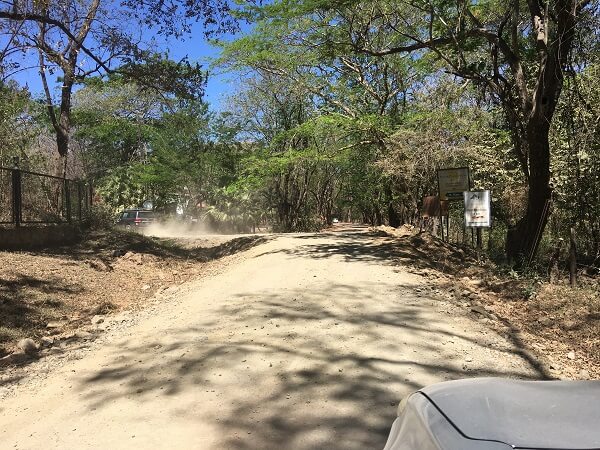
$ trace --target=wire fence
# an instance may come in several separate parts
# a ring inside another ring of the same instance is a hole
[[[47,224],[70,223],[82,221],[91,207],[93,193],[92,184],[86,181],[70,179],[18,169],[12,169],[0,167],[0,224],[19,226],[29,224]]]

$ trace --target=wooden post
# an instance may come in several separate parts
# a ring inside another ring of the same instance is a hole
[[[570,230],[570,254],[569,258],[570,280],[570,286],[574,288],[577,284],[577,259],[576,238],[575,229],[572,227]]]
[[[482,238],[482,229],[483,228],[480,227],[476,228],[476,238],[477,248],[478,250],[482,250],[483,245]]]
[[[63,180],[63,190],[64,194],[65,210],[66,219],[69,224],[72,220],[71,215],[72,211],[71,210],[71,195],[70,189],[69,182],[66,178],[64,179]]]
[[[77,181],[77,190],[78,194],[77,195],[78,203],[77,205],[78,209],[77,214],[78,212],[78,218],[79,222],[82,222],[82,212],[83,206],[82,208],[83,196],[83,189],[81,181]]]
[[[439,212],[439,221],[441,233],[441,238],[443,242],[445,240],[444,235],[444,222],[443,215],[442,200],[440,194],[438,194],[437,201],[437,205]]]
[[[12,169],[12,212],[13,222],[16,227],[20,227],[22,219],[22,181],[21,172],[18,168]]]

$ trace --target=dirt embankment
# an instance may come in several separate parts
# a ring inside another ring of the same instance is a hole
[[[88,331],[80,331],[90,326],[101,327],[102,315],[115,311],[139,307],[147,299],[201,275],[207,262],[250,248],[265,239],[256,236],[238,237],[207,236],[191,240],[159,239],[116,230],[90,232],[77,245],[24,252],[0,252],[0,359],[0,365],[27,360],[22,349],[36,354],[31,342],[19,341],[30,338],[37,347],[51,347],[55,342],[76,337],[78,331],[83,338]]]
[[[413,266],[414,272],[431,279],[435,279],[449,293],[456,303],[470,309],[472,314],[511,339],[520,341],[544,362],[549,373],[554,377],[579,379],[600,378],[600,287],[598,278],[580,277],[579,288],[569,288],[567,276],[553,283],[539,278],[521,276],[503,270],[488,260],[479,260],[473,248],[452,246],[427,233],[415,234],[407,228],[397,230],[386,227],[379,227],[373,230],[379,233],[390,249],[390,256],[402,263]]]

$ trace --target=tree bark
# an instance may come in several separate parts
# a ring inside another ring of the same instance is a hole
[[[548,30],[546,13],[541,10],[538,3],[533,1],[529,2],[533,25],[537,35],[538,48],[540,52],[540,66],[531,102],[525,102],[524,114],[526,127],[526,144],[529,155],[528,200],[527,212],[515,229],[507,235],[507,257],[521,266],[526,257],[534,257],[537,250],[537,245],[546,225],[547,219],[547,201],[551,199],[550,176],[550,156],[549,133],[554,113],[562,90],[564,78],[563,70],[572,47],[579,9],[575,0],[557,0],[555,7],[556,33],[550,44],[547,35]]]
[[[388,217],[389,225],[392,227],[397,228],[401,226],[401,220],[399,216],[395,210],[393,205],[391,201],[388,205]]]
[[[541,121],[531,120],[527,131],[527,143],[529,150],[530,171],[528,181],[528,198],[526,214],[519,222],[516,227],[507,234],[507,242],[506,249],[509,260],[520,266],[526,259],[534,254],[537,245],[538,237],[544,229],[547,221],[547,214],[545,213],[546,201],[551,198],[550,177],[550,150],[548,134],[548,124],[543,117]]]

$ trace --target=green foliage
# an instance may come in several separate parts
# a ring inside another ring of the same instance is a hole
[[[84,225],[87,229],[100,230],[107,229],[113,227],[115,223],[115,210],[107,204],[102,204],[92,205],[91,208],[86,210],[86,215],[84,219]]]
[[[145,91],[156,94],[169,95],[181,102],[194,101],[203,96],[207,76],[198,63],[192,63],[186,58],[176,62],[169,59],[167,55],[150,52],[145,52],[141,58],[138,54],[133,61],[126,61],[119,70],[119,76],[126,83],[135,84]]]
[[[254,196],[249,193],[245,193],[236,188],[228,187],[215,192],[213,199],[214,203],[203,210],[202,217],[208,225],[215,229],[226,232],[246,233],[254,231],[256,227],[262,223],[266,217],[261,205]]]
[[[578,231],[581,255],[590,262],[596,260],[600,254],[600,177],[600,135],[597,123],[600,116],[600,87],[597,82],[600,72],[600,64],[596,62],[568,80],[566,90],[558,109],[558,119],[551,135],[554,157],[552,166],[555,208],[550,224],[549,236],[552,242],[547,245],[551,247],[559,238],[568,239],[570,227],[574,226]]]
[[[121,209],[140,206],[147,197],[147,190],[137,174],[139,167],[138,165],[129,165],[125,166],[120,166],[112,169],[103,177],[98,181],[95,187],[96,191],[111,208],[116,213]]]
[[[27,150],[35,137],[40,134],[43,127],[38,121],[40,115],[39,106],[32,100],[28,91],[21,88],[14,82],[0,83],[0,166],[12,167],[14,157],[19,157],[23,166],[36,169],[41,159]]]

